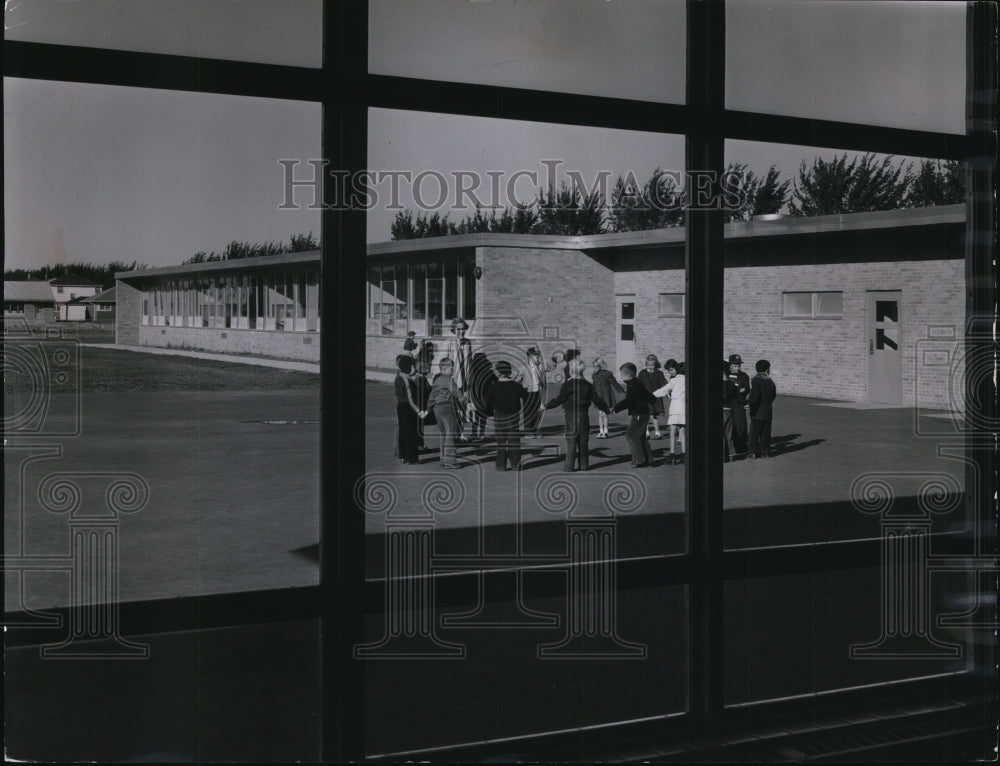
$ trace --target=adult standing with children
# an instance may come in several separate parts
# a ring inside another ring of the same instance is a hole
[[[553,370],[554,366],[547,365],[543,360],[538,348],[533,346],[526,350],[527,362],[524,380],[524,386],[530,397],[524,408],[523,423],[526,438],[539,438],[538,429],[541,418],[541,407],[547,399],[547,374]]]
[[[472,372],[471,367],[473,354],[471,341],[466,337],[469,327],[468,323],[463,318],[455,318],[451,324],[451,336],[444,343],[444,354],[446,358],[452,361],[452,381],[467,403],[461,414],[462,419],[471,419],[471,402],[469,398],[469,390],[471,383]],[[462,431],[460,419],[458,437],[464,441],[467,440]]]

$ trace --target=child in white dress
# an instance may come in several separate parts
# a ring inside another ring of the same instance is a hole
[[[686,449],[685,428],[685,377],[680,364],[672,359],[665,364],[665,368],[668,378],[667,384],[652,392],[656,397],[669,397],[668,424],[671,455],[667,462],[669,464],[683,463]],[[680,440],[680,453],[676,451],[678,435]]]

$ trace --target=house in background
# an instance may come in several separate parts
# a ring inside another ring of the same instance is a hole
[[[29,320],[38,318],[44,321],[53,321],[55,317],[55,302],[53,291],[48,282],[41,280],[9,281],[4,280],[4,316],[22,316]]]
[[[57,317],[59,321],[87,321],[88,317],[87,305],[80,301],[93,296],[103,291],[103,286],[85,278],[72,275],[65,275],[48,281],[57,311]]]
[[[81,303],[86,304],[87,308],[87,316],[90,321],[100,323],[114,323],[116,314],[116,288],[112,287],[94,295],[80,300]]]

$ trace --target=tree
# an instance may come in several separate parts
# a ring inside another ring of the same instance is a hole
[[[640,189],[632,173],[626,178],[619,176],[616,182],[608,209],[608,228],[613,231],[634,231],[665,228],[681,225],[684,220],[684,194],[672,176],[657,167]]]
[[[286,253],[311,251],[320,249],[321,243],[314,238],[313,233],[292,235],[288,243],[270,241],[262,243],[252,243],[233,240],[225,247],[221,253],[199,251],[182,263],[187,264],[214,262],[268,256]]]
[[[894,157],[888,156],[878,163],[871,152],[855,158],[849,164],[845,153],[828,161],[818,157],[814,159],[811,167],[807,168],[805,161],[800,164],[798,181],[794,185],[793,198],[789,205],[789,213],[794,216],[809,216],[896,209],[902,208],[913,178],[910,164],[894,166]]]
[[[722,185],[728,196],[736,199],[737,203],[726,208],[724,212],[726,222],[751,220],[758,215],[778,213],[786,204],[789,194],[790,180],[780,181],[780,173],[773,164],[763,179],[755,175],[745,163],[729,163],[723,175]]]
[[[963,203],[965,199],[965,178],[964,165],[956,161],[923,160],[915,176],[907,197],[907,207],[924,207]]]
[[[576,185],[568,186],[564,183],[557,192],[551,184],[547,191],[540,193],[536,203],[538,215],[532,232],[538,234],[585,235],[605,232],[603,202],[601,196],[596,190],[584,195]]]

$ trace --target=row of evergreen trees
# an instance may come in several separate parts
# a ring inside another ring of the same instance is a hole
[[[107,288],[114,286],[115,280],[114,273],[146,268],[135,260],[131,264],[120,261],[113,261],[105,265],[97,265],[86,263],[73,263],[44,266],[32,269],[9,269],[5,271],[5,280],[17,281],[30,280],[48,280],[69,275],[86,278]],[[313,251],[320,249],[320,242],[310,233],[292,235],[288,242],[273,242],[255,243],[232,241],[220,252],[200,252],[182,262],[186,264],[222,261],[295,252]]]
[[[143,268],[145,267],[134,260],[131,264],[121,261],[113,261],[105,265],[96,265],[88,263],[76,263],[58,264],[51,266],[43,266],[32,269],[6,269],[4,275],[5,280],[17,281],[32,280],[42,280],[47,281],[65,276],[82,277],[101,285],[105,288],[113,287],[115,283],[115,273]]]
[[[915,172],[911,164],[897,164],[891,155],[878,162],[872,153],[854,157],[849,162],[847,153],[829,160],[817,157],[811,165],[801,162],[797,181],[783,180],[773,164],[764,176],[758,176],[744,163],[730,163],[723,178],[722,187],[727,191],[724,214],[726,222],[751,220],[757,216],[787,210],[789,215],[798,217],[897,209],[960,203],[965,199],[965,171],[961,162],[924,160]],[[456,224],[446,215],[398,211],[391,225],[391,238],[397,240],[471,233],[521,233],[577,235],[656,229],[683,225],[686,191],[678,186],[675,178],[658,168],[641,187],[633,178],[618,177],[607,204],[596,190],[585,192],[575,186],[544,190],[533,202],[486,213],[479,209]]]
[[[293,235],[288,242],[277,242],[251,243],[232,240],[220,253],[199,251],[182,263],[187,264],[223,261],[289,253],[313,251],[320,249],[320,242],[310,233]]]

